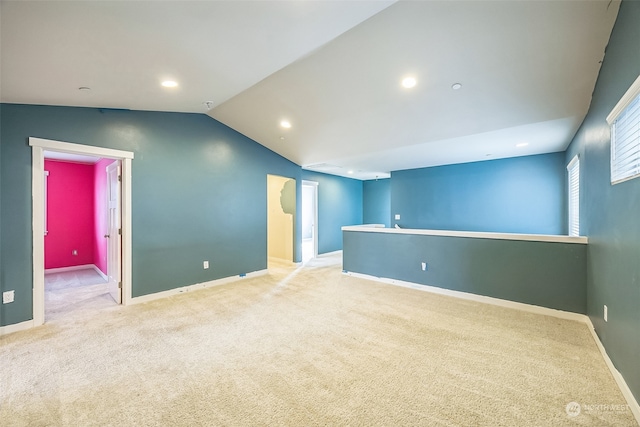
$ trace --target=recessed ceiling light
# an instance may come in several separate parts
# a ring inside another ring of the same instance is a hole
[[[413,77],[407,77],[402,80],[402,86],[406,88],[412,88],[417,85],[417,80]]]
[[[527,142],[522,142],[517,144],[516,143],[516,147],[521,148],[529,145],[529,143]]]
[[[285,140],[285,137],[284,136],[280,136],[280,140]]]
[[[179,84],[175,81],[171,80],[166,80],[161,83],[162,86],[165,87],[171,88],[179,86],[177,85]]]
[[[353,174],[354,173],[351,169],[350,171],[349,169],[348,174]]]
[[[287,129],[292,127],[290,122],[286,120],[282,120],[280,123],[280,126]]]
[[[454,90],[458,90],[463,86],[459,83],[455,83],[450,87]]]

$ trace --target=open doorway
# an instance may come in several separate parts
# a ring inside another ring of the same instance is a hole
[[[273,175],[267,175],[267,242],[268,268],[272,268],[280,266],[289,266],[293,264],[294,260],[294,247],[296,204],[296,179]]]
[[[101,238],[106,247],[90,265],[101,265],[93,270],[103,279],[110,277],[114,280],[107,280],[107,285],[115,285],[117,290],[111,303],[121,302],[125,304],[131,300],[131,162],[134,153],[123,151],[68,143],[37,138],[29,138],[29,144],[32,148],[33,237],[33,275],[34,279],[33,309],[34,327],[43,324],[45,319],[45,238],[49,224],[46,210],[47,200],[51,195],[46,192],[49,177],[45,174],[45,153],[50,157],[59,154],[99,159],[96,176],[102,176],[104,200],[103,207],[96,217],[104,219],[102,226],[95,227],[96,231],[102,232]],[[86,255],[77,248],[67,248],[63,251],[68,255],[75,257]],[[80,282],[88,280],[93,281],[85,272],[76,279]],[[71,271],[75,268],[82,267],[84,260],[76,260],[71,267]],[[71,239],[73,244],[79,245],[78,239]],[[117,188],[113,186],[113,182],[117,182]],[[111,223],[109,215],[113,215]],[[115,238],[111,239],[112,231]],[[106,293],[107,298],[113,298]],[[111,257],[111,262],[106,262]]]
[[[317,201],[318,193],[318,183],[313,181],[305,181],[302,182],[302,218],[302,262],[305,263],[311,259],[317,257],[318,251],[317,227],[318,207]]]
[[[109,278],[117,276],[109,271],[119,271],[120,258],[108,256],[113,250],[109,241],[110,207],[119,205],[119,191],[108,178],[110,169],[118,171],[120,160],[106,159],[90,156],[44,151],[45,181],[45,221],[44,244],[45,292],[45,321],[58,319],[82,311],[93,311],[119,303],[118,299],[110,295]],[[117,216],[113,216],[117,225],[120,221]],[[110,193],[116,195],[111,201]]]

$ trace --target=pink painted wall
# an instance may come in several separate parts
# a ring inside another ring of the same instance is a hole
[[[108,233],[107,204],[107,184],[106,167],[115,161],[111,159],[103,159],[94,165],[93,177],[94,181],[94,207],[95,213],[94,232],[94,258],[93,262],[106,276],[107,272],[107,249],[108,241],[103,236]]]
[[[61,162],[52,160],[45,160],[45,170],[49,172],[47,187],[47,234],[45,238],[45,269],[74,266],[94,263],[94,247],[95,243],[94,230],[94,165]],[[71,253],[77,249],[77,256]]]

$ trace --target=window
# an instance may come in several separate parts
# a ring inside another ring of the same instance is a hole
[[[580,166],[579,157],[576,155],[567,166],[568,174],[568,190],[569,224],[569,236],[580,236],[579,219],[579,202],[580,186],[579,182],[580,170]]]
[[[640,176],[640,75],[638,78],[625,94],[607,118],[607,122],[611,125],[611,183],[614,184],[633,178]]]

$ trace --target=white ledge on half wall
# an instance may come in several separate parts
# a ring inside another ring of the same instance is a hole
[[[504,240],[536,241],[543,242],[568,243],[577,244],[588,244],[588,238],[583,236],[550,235],[534,234],[503,233],[487,232],[460,231],[446,230],[411,229],[403,228],[386,228],[380,224],[367,224],[365,225],[346,226],[342,227],[342,231],[366,232],[383,233],[439,236]]]

